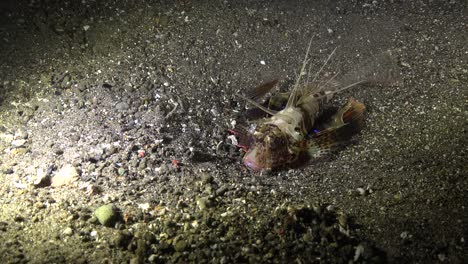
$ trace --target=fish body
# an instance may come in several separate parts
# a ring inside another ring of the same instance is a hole
[[[285,109],[270,117],[263,120],[252,134],[254,144],[249,147],[243,159],[243,163],[249,168],[256,171],[267,169],[272,169],[296,162],[301,155],[309,157],[320,157],[342,145],[351,138],[351,136],[360,131],[364,123],[363,115],[365,111],[365,106],[351,97],[347,103],[343,106],[326,122],[319,126],[323,128],[319,131],[312,131],[315,119],[310,115],[301,107],[290,107]]]
[[[318,157],[333,150],[349,141],[351,137],[362,129],[364,122],[365,105],[351,98],[325,122],[316,125],[317,118],[323,105],[336,93],[363,83],[385,80],[392,74],[388,63],[377,62],[353,73],[348,74],[340,81],[336,81],[335,76],[323,82],[313,81],[300,82],[307,64],[307,60],[310,44],[303,65],[293,90],[288,94],[280,93],[278,97],[272,97],[267,108],[248,98],[242,97],[250,103],[271,115],[270,117],[263,118],[256,127],[255,131],[243,134],[243,138],[248,138],[248,144],[242,144],[247,151],[243,159],[243,163],[252,170],[268,170],[294,163],[303,155],[310,157]],[[283,105],[287,97],[286,107],[279,111],[272,110],[272,104]],[[334,52],[325,60],[326,64]],[[262,90],[267,90],[264,84]],[[270,85],[277,82],[269,82]],[[386,67],[375,67],[384,65]]]

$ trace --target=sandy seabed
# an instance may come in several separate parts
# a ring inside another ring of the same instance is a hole
[[[145,1],[124,4],[119,1],[52,1],[2,2],[0,20],[0,255],[4,263],[204,263],[260,263],[359,262],[464,263],[468,257],[466,248],[468,211],[466,110],[467,62],[466,29],[467,10],[465,1],[229,1]],[[312,43],[310,64],[318,70],[325,58],[337,47],[332,63],[332,71],[346,72],[365,59],[390,49],[399,66],[401,81],[392,85],[370,85],[348,90],[338,95],[333,103],[339,106],[351,95],[366,104],[366,126],[354,143],[324,159],[310,162],[301,167],[261,173],[251,172],[241,164],[241,153],[227,137],[232,124],[245,122],[245,103],[237,96],[268,80],[279,78],[279,90],[289,90],[294,82],[310,39]]]

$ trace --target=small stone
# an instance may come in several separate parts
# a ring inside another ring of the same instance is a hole
[[[36,187],[43,187],[48,186],[51,184],[51,180],[48,173],[43,169],[38,168],[36,172],[36,176],[33,182],[33,185]]]
[[[348,219],[347,215],[343,214],[340,214],[337,219],[339,224],[343,227],[346,227],[348,224]]]
[[[198,197],[196,200],[196,203],[199,209],[203,211],[204,210],[205,210],[207,206],[206,202],[207,204],[207,199],[202,197]]]
[[[129,162],[130,166],[130,167],[135,168],[138,166],[138,160],[134,159]]]
[[[14,138],[17,139],[21,139],[25,140],[28,139],[29,136],[27,131],[23,130],[19,130],[15,133]]]
[[[54,187],[59,187],[65,185],[69,185],[78,180],[79,175],[78,171],[74,166],[70,164],[66,164],[61,168],[51,180],[51,186]]]
[[[73,233],[73,229],[71,227],[67,227],[63,232],[63,235],[67,236],[71,236]]]
[[[117,153],[118,149],[117,147],[112,145],[113,146],[111,146],[107,149],[106,154],[109,155],[109,156],[114,154]]]
[[[106,205],[104,205],[95,210],[94,214],[99,222],[100,223],[105,226],[109,227],[113,226],[118,219],[119,218],[119,214],[117,209],[114,205],[110,204]]]
[[[311,233],[305,233],[302,238],[304,241],[304,242],[308,242],[307,243],[313,240],[313,235],[312,237]]]
[[[355,249],[354,261],[357,262],[361,255],[363,255],[363,254],[365,250],[363,245],[361,244],[359,244]]]
[[[15,216],[13,220],[16,222],[24,222],[25,220],[23,216]]]
[[[400,236],[402,239],[405,239],[409,237],[409,233],[406,231],[405,231],[401,233]]]
[[[129,105],[127,103],[123,102],[119,102],[115,107],[118,111],[124,111],[129,109]]]
[[[43,209],[46,208],[46,205],[42,202],[39,201],[34,204],[35,208],[39,209]]]
[[[13,156],[20,156],[25,154],[30,150],[27,148],[21,147],[19,148],[15,148],[11,150],[10,154]]]
[[[118,169],[118,172],[119,176],[124,176],[126,174],[126,170],[125,169],[121,167],[121,168]]]
[[[63,154],[65,152],[61,149],[55,149],[54,152],[57,156],[59,156]]]
[[[186,249],[187,245],[186,241],[182,240],[180,240],[175,243],[174,248],[177,252],[182,252]]]
[[[140,170],[140,171],[145,169],[147,166],[147,162],[146,158],[142,158],[139,163],[138,166],[138,170]]]
[[[209,174],[207,173],[203,173],[201,176],[201,180],[203,184],[211,183],[213,181],[213,177]]]
[[[151,207],[150,203],[141,203],[143,204],[138,204],[138,208],[145,212],[148,212],[149,211]]]
[[[157,172],[162,175],[168,172],[169,169],[167,165],[163,163],[160,167],[156,169]]]
[[[11,144],[13,147],[17,147],[17,148],[22,146],[25,145],[26,141],[25,139],[15,139],[17,140],[13,140],[11,143]]]
[[[70,222],[77,218],[77,215],[71,214],[66,218],[67,223],[68,222]]]
[[[225,194],[223,193],[226,193],[228,189],[226,186],[221,186],[220,188],[216,190],[216,196],[221,196]]]
[[[71,76],[68,74],[66,74],[63,79],[61,83],[61,88],[69,88],[71,83]]]
[[[195,229],[199,227],[199,224],[197,220],[195,220],[190,223],[191,227],[195,228]]]
[[[206,185],[205,188],[204,193],[209,194],[211,195],[213,192],[213,187],[210,185]]]
[[[362,196],[366,195],[366,190],[365,189],[360,187],[361,188],[357,188],[356,190],[358,194]]]
[[[233,135],[231,135],[226,138],[231,141],[231,145],[236,146],[240,145],[239,144],[237,138]]]
[[[122,231],[118,233],[114,240],[114,245],[121,248],[127,248],[130,243],[133,237],[131,233],[127,231]]]
[[[8,223],[4,222],[1,222],[0,220],[0,231],[5,232],[6,232],[8,227]]]
[[[155,263],[157,261],[158,257],[158,255],[156,254],[151,254],[148,259],[149,262],[151,263]]]

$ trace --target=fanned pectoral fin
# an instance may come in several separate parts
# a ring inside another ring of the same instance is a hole
[[[364,117],[365,107],[362,103],[358,102],[352,98],[350,98],[346,105],[340,108],[337,112],[325,126],[325,129],[312,135],[310,139],[308,140],[307,149],[308,154],[312,157],[319,157],[331,152],[348,143],[352,136],[358,133],[364,125]]]
[[[357,133],[362,128],[364,124],[364,120],[363,116],[365,111],[365,105],[357,101],[353,98],[349,98],[347,103],[338,110],[336,114],[332,116],[332,118],[326,125],[327,128],[334,127],[340,127],[346,124],[348,131],[351,127],[358,130]]]
[[[273,110],[272,110],[265,107],[249,98],[245,97],[241,95],[237,95],[246,101],[248,103],[252,105],[266,113],[272,115],[274,115],[278,112]]]
[[[262,84],[247,92],[246,97],[239,95],[239,96],[250,104],[254,106],[254,108],[249,109],[244,113],[248,119],[253,120],[265,117],[265,113],[271,115],[277,112],[275,111],[280,109],[271,109],[269,106],[268,100],[263,103],[256,102],[262,97],[272,90],[278,83],[278,78],[273,80],[269,81]]]
[[[344,140],[342,134],[344,126],[339,127],[330,128],[320,132],[312,136],[308,141],[307,147],[307,151],[310,157],[315,157],[313,158],[321,157],[330,153],[336,150],[340,147],[344,145],[349,139]]]
[[[256,100],[265,95],[275,87],[278,82],[278,79],[274,79],[274,80],[269,81],[262,84],[256,87],[247,93],[247,97],[253,99],[251,100]]]
[[[288,92],[280,92],[273,95],[267,100],[262,104],[261,103],[262,106],[274,111],[279,111],[283,110],[289,97],[290,93]],[[258,108],[254,107],[247,110],[246,109],[245,116],[250,120],[254,120],[265,117],[266,115],[264,111]]]

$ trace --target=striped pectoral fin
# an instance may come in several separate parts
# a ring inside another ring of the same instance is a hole
[[[330,153],[330,149],[325,148],[325,146],[324,145],[320,145],[319,143],[312,139],[309,139],[307,140],[306,149],[307,147],[306,151],[307,155],[311,158],[319,158],[325,156]]]
[[[324,156],[332,152],[342,146],[347,142],[340,134],[344,126],[339,127],[329,128],[313,135],[312,137],[308,139],[307,150],[309,156],[315,158]]]
[[[327,153],[329,153],[348,143],[352,136],[359,132],[362,128],[364,124],[364,115],[365,107],[362,103],[358,102],[352,98],[350,98],[345,106],[339,109],[330,122],[325,126],[327,128],[312,135],[308,143],[308,154],[313,157],[322,156]]]
[[[364,119],[365,105],[357,101],[353,98],[349,98],[348,102],[338,110],[336,114],[333,115],[330,121],[325,124],[325,128],[338,128],[336,127],[346,126],[347,132],[350,133],[354,132],[355,133],[360,131],[364,125]]]
[[[364,113],[366,109],[363,103],[358,102],[354,98],[350,98],[347,103],[343,108],[341,119],[346,126],[347,133],[354,134],[360,132],[364,126]]]

